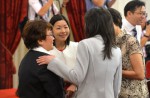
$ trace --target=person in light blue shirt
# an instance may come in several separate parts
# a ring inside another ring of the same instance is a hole
[[[108,8],[106,7],[110,7],[117,1],[115,0],[100,0],[102,1],[96,0],[85,0],[86,5],[86,9],[87,11],[91,9],[91,8],[104,6],[104,7]],[[95,4],[94,5],[94,3],[95,3]],[[98,4],[98,5],[97,6],[97,4]]]
[[[91,9],[92,8],[96,7],[92,2],[91,0],[85,0],[86,5],[86,9],[87,11]]]

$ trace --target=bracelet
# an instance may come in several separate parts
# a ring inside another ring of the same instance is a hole
[[[66,7],[66,5],[64,4],[62,4],[62,7]]]
[[[150,36],[148,36],[144,34],[144,37],[149,38]]]

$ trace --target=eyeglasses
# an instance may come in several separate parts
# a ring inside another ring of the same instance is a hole
[[[139,15],[147,17],[148,14],[145,12],[133,12],[138,14],[139,14]]]
[[[49,35],[45,35],[48,36],[53,36],[53,34],[47,34]]]

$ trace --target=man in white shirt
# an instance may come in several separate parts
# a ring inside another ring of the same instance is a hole
[[[145,3],[139,0],[134,0],[129,2],[128,2],[125,7],[124,9],[124,13],[125,19],[123,21],[122,29],[126,31],[127,33],[132,35],[136,37],[136,38],[139,42],[141,45],[141,47],[143,47],[148,39],[150,35],[150,32],[149,31],[144,34],[142,38],[142,30],[141,25],[142,21],[147,15],[145,5]],[[134,29],[136,30],[133,30]]]

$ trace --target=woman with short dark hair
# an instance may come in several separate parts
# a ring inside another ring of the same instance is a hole
[[[42,66],[38,66],[37,62],[36,64],[36,60],[39,56],[48,55],[49,55],[49,52],[47,52],[53,48],[53,42],[54,38],[52,32],[52,25],[51,25],[43,20],[35,20],[33,21],[29,21],[25,26],[22,37],[23,37],[24,43],[25,45],[29,50],[22,60],[19,67],[19,72],[18,74],[19,78],[19,82],[17,94],[18,94],[19,98],[64,98],[63,81],[61,78],[52,72],[48,70],[47,69],[47,65],[45,64]]]

